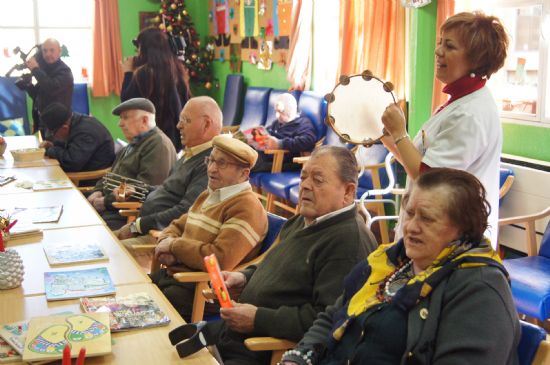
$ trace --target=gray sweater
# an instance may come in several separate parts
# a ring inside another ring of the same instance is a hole
[[[170,175],[164,182],[148,195],[141,208],[140,213],[140,227],[142,232],[147,232],[152,229],[156,229],[161,230],[168,226],[172,220],[176,219],[188,211],[201,192],[207,188],[208,179],[204,157],[209,155],[212,149],[205,150],[185,161],[182,158],[176,162],[173,170]]]
[[[518,363],[517,354],[517,347],[520,337],[520,327],[518,317],[508,284],[502,272],[492,266],[456,270],[449,278],[438,285],[430,296],[424,299],[408,312],[407,345],[401,361],[402,365],[410,363],[419,364],[457,365],[464,364],[490,364],[513,365]],[[341,296],[334,305],[327,307],[326,311],[320,314],[297,347],[303,354],[317,346],[317,350],[328,346],[333,324],[332,317],[343,305]],[[303,360],[291,354],[283,359],[305,364]],[[365,336],[376,335],[365,333]]]

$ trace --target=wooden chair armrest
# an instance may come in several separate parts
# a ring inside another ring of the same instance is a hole
[[[550,363],[550,342],[547,340],[543,340],[539,345],[538,349],[533,360],[532,365],[542,365],[546,364],[546,365]]]
[[[514,181],[515,177],[512,175],[511,175],[507,177],[503,185],[502,186],[499,190],[499,199],[503,197],[507,194],[511,187]]]
[[[254,351],[263,351],[284,350],[295,347],[296,343],[292,341],[270,337],[253,337],[247,339],[244,341],[245,345],[249,350]]]
[[[202,296],[205,298],[203,299],[214,301],[212,300],[217,300],[217,297],[213,289],[210,288],[202,290]]]
[[[396,195],[404,195],[406,190],[407,189],[401,188],[395,188],[391,190],[391,194]]]
[[[282,167],[285,153],[289,153],[289,151],[276,149],[277,150],[266,150],[262,151],[266,154],[270,154],[274,156],[273,157],[272,168],[271,173],[278,173],[282,171]]]
[[[119,215],[126,217],[136,217],[139,213],[140,211],[136,209],[132,209],[134,210],[120,210],[118,211]]]
[[[294,163],[303,164],[309,160],[310,156],[300,156],[298,157],[294,157],[293,160]]]
[[[113,207],[114,207],[118,209],[131,209],[129,210],[139,209],[142,205],[142,203],[140,202],[114,202],[112,203]]]
[[[69,179],[77,186],[79,182],[83,180],[91,180],[98,179],[102,177],[108,172],[112,169],[110,167],[108,168],[99,170],[79,172],[67,172],[66,174]]]
[[[191,282],[195,283],[200,282],[206,282],[210,281],[208,273],[204,272],[182,272],[180,273],[176,273],[172,276],[179,282]]]
[[[83,187],[77,187],[78,190],[83,193],[85,192],[89,192],[93,191],[94,187],[95,186],[85,186]]]
[[[499,226],[503,226],[513,224],[532,222],[550,215],[550,207],[547,208],[540,212],[527,215],[504,218],[499,219]]]
[[[232,126],[226,126],[222,127],[222,133],[234,133],[238,131],[239,127],[239,125],[236,125]]]

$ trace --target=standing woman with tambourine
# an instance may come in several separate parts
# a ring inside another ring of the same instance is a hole
[[[180,112],[187,101],[191,96],[189,85],[189,78],[186,68],[171,49],[167,34],[156,28],[148,28],[140,32],[134,43],[138,49],[138,56],[126,58],[122,63],[124,78],[121,91],[121,101],[139,97],[147,98],[155,105],[156,113],[156,125],[172,140],[177,152],[182,148],[179,132],[177,127]]]
[[[436,59],[436,78],[446,85],[442,91],[450,95],[450,99],[436,111],[413,140],[408,136],[404,114],[396,104],[389,105],[381,118],[388,135],[381,140],[404,167],[408,176],[408,184],[416,180],[421,173],[432,167],[447,167],[465,170],[476,176],[484,185],[491,208],[489,219],[489,237],[494,248],[496,244],[498,222],[500,157],[502,142],[502,134],[497,106],[489,90],[485,85],[487,79],[504,65],[507,51],[508,39],[506,32],[498,18],[476,12],[457,14],[447,19],[441,28],[440,39],[435,51]]]

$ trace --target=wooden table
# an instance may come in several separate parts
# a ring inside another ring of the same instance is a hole
[[[25,276],[21,287],[15,289],[0,291],[0,298],[11,292],[26,296],[31,295],[45,294],[43,273],[47,271],[65,271],[106,267],[115,286],[126,284],[143,283],[151,283],[149,277],[138,267],[133,258],[111,232],[102,225],[52,230],[43,230],[43,236],[33,236],[23,239],[9,240],[6,247],[15,249],[22,257],[25,267]],[[59,243],[72,243],[77,244],[81,242],[95,242],[99,244],[109,258],[109,261],[101,261],[77,264],[73,264],[51,267],[48,262],[43,249],[44,244]]]
[[[32,228],[39,228],[44,230],[95,225],[102,225],[104,223],[95,210],[78,190],[74,189],[61,189],[59,190],[54,190],[29,193],[5,194],[0,196],[0,208],[7,210],[9,212],[16,207],[20,208],[45,207],[59,205],[63,205],[63,211],[59,220],[57,223],[42,223],[32,224]],[[20,224],[26,224],[24,221]]]
[[[149,364],[158,365],[173,364],[196,365],[218,364],[205,348],[199,352],[184,359],[180,359],[175,349],[170,343],[168,336],[169,331],[185,323],[179,315],[154,284],[117,285],[117,295],[126,295],[141,292],[147,292],[172,321],[166,326],[116,333],[112,335],[113,343],[111,355],[87,358],[85,364],[115,364],[119,365],[134,364]],[[2,322],[11,323],[29,319],[36,316],[43,316],[68,311],[80,314],[81,310],[78,300],[47,302],[45,296],[22,296],[13,294],[0,297],[0,316]]]
[[[7,148],[2,157],[0,155],[0,169],[6,169],[15,167],[18,168],[28,167],[51,166],[59,165],[58,160],[47,158],[47,157],[39,160],[31,161],[14,161],[13,157],[10,151],[12,150],[28,148],[34,148],[38,147],[38,141],[36,136],[33,135],[29,136],[24,136],[4,137],[7,144]]]
[[[41,167],[17,168],[13,167],[0,170],[0,175],[5,176],[15,176],[16,180],[9,183],[1,187],[0,188],[0,194],[26,193],[33,192],[32,188],[28,189],[15,186],[19,183],[27,181],[33,183],[37,181],[52,180],[68,179],[64,171],[58,166],[43,166]]]

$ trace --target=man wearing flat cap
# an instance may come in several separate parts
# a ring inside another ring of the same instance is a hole
[[[40,116],[43,126],[46,130],[46,140],[41,143],[40,147],[45,148],[47,156],[58,160],[62,169],[67,172],[93,171],[110,167],[115,158],[114,143],[110,133],[103,124],[93,117],[74,112],[61,103],[55,102],[46,107]]]
[[[167,267],[150,274],[152,279],[178,311],[184,319],[189,320],[191,315],[194,292],[194,284],[177,282],[172,276],[173,272],[190,271],[206,271],[203,260],[206,255],[215,254],[222,270],[231,270],[241,263],[249,261],[259,253],[261,242],[267,231],[267,214],[248,182],[250,170],[257,161],[257,152],[243,142],[227,136],[217,136],[212,139],[213,151],[204,159],[207,166],[208,182],[208,189],[201,193],[188,212],[172,222],[169,226],[162,231],[155,253],[156,259]]]
[[[122,103],[113,109],[112,114],[120,117],[119,126],[128,141],[128,145],[119,151],[112,167],[112,172],[125,177],[135,179],[150,185],[160,185],[169,174],[176,159],[176,152],[170,139],[155,125],[155,107],[150,101],[144,98],[133,98]],[[111,214],[118,214],[112,204],[116,200],[114,195],[101,179],[96,185],[92,194],[87,199],[105,219]]]

